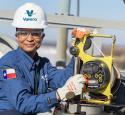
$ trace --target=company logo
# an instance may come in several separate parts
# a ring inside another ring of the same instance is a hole
[[[26,10],[27,15],[30,17],[33,15],[33,10]]]
[[[26,10],[26,13],[28,17],[23,17],[23,20],[26,21],[37,21],[37,18],[33,17],[31,17],[35,14],[33,10]]]
[[[41,78],[43,80],[47,83],[48,83],[48,78],[47,73],[46,75],[42,75]]]

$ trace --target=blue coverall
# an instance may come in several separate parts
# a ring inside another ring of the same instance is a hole
[[[16,49],[8,53],[0,59],[0,111],[12,110],[16,110],[25,114],[29,114],[29,113],[33,114],[43,112],[49,111],[50,109],[58,103],[58,101],[56,97],[56,92],[57,88],[62,87],[65,83],[68,78],[73,75],[74,61],[72,57],[71,61],[66,68],[67,69],[58,69],[55,67],[53,67],[48,59],[43,57],[39,57],[37,53],[33,59],[29,56],[22,50],[19,48]],[[15,70],[16,76],[16,78],[14,78],[8,79],[4,77],[4,71],[11,68]],[[38,89],[37,93],[34,92],[36,84],[35,85],[34,80],[36,76],[38,77],[37,80]],[[35,74],[36,68],[38,69],[39,73],[39,77]],[[52,89],[51,93],[49,90],[47,90],[51,88]]]

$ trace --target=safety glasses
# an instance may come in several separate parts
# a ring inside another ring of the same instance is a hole
[[[31,33],[32,37],[36,38],[40,38],[40,37],[44,36],[44,32],[40,30],[31,30],[33,31],[25,30],[17,30],[15,35],[18,36],[22,37],[23,38],[27,38]]]

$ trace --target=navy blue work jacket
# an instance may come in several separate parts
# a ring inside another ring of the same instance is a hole
[[[26,114],[31,113],[36,113],[49,111],[50,109],[58,103],[58,101],[56,97],[56,92],[57,88],[62,87],[65,83],[68,78],[73,75],[74,61],[73,57],[70,62],[66,68],[64,69],[58,69],[55,67],[51,65],[50,61],[46,58],[40,57],[36,54],[33,59],[29,56],[23,51],[19,48],[17,49],[12,51],[8,53],[0,59],[0,111],[7,110],[12,110],[14,109],[18,111]],[[38,83],[38,89],[37,94],[34,94],[34,79],[36,75],[34,74],[35,68],[38,68],[39,72]],[[51,93],[49,90],[47,90],[51,88],[52,89]]]

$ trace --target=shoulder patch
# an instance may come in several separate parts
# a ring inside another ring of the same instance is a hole
[[[7,68],[9,69],[4,69],[3,72],[3,78],[6,79],[12,79],[16,78],[16,74],[15,69],[11,68]]]

